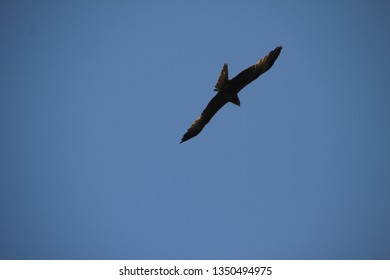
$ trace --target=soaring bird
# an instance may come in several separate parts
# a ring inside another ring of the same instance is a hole
[[[244,70],[232,79],[228,79],[228,65],[225,63],[223,67],[214,89],[217,93],[211,100],[201,114],[195,121],[183,136],[180,143],[186,141],[200,133],[204,127],[208,124],[211,119],[226,103],[230,102],[240,107],[240,102],[238,95],[241,89],[256,79],[262,74],[271,68],[278,57],[283,47],[278,46],[255,64]]]

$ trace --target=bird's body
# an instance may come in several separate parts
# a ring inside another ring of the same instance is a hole
[[[250,67],[244,70],[231,80],[228,79],[228,67],[225,63],[214,89],[217,93],[211,100],[201,114],[195,121],[183,136],[180,143],[186,141],[199,134],[219,109],[223,107],[226,103],[230,102],[236,105],[240,106],[240,101],[238,97],[240,90],[271,68],[281,52],[282,47],[280,46],[273,50],[266,56]]]

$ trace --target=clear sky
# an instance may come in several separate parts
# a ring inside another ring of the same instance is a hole
[[[0,259],[390,259],[390,22],[388,1],[0,1]],[[181,137],[214,95],[213,89],[223,64],[228,63],[231,78],[279,45],[284,47],[273,68],[240,92],[241,108],[227,103],[198,136],[180,145]]]

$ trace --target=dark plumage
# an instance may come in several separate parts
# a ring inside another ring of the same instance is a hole
[[[247,85],[256,79],[262,74],[271,68],[278,57],[282,49],[282,46],[277,47],[255,64],[244,70],[231,80],[228,79],[228,68],[227,64],[224,64],[216,85],[214,90],[218,93],[213,97],[204,110],[187,131],[182,138],[180,144],[199,134],[219,109],[223,107],[227,102],[231,102],[236,105],[240,106],[240,101],[238,97],[239,91]]]

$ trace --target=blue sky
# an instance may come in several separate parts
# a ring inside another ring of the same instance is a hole
[[[0,259],[390,259],[390,113],[390,61],[389,4],[384,1],[64,1],[1,1],[0,11]],[[285,47],[273,68],[240,92],[241,108],[227,103],[198,136],[180,145],[181,137],[213,96],[213,89],[223,64],[228,62],[230,78],[253,64],[278,45]]]

